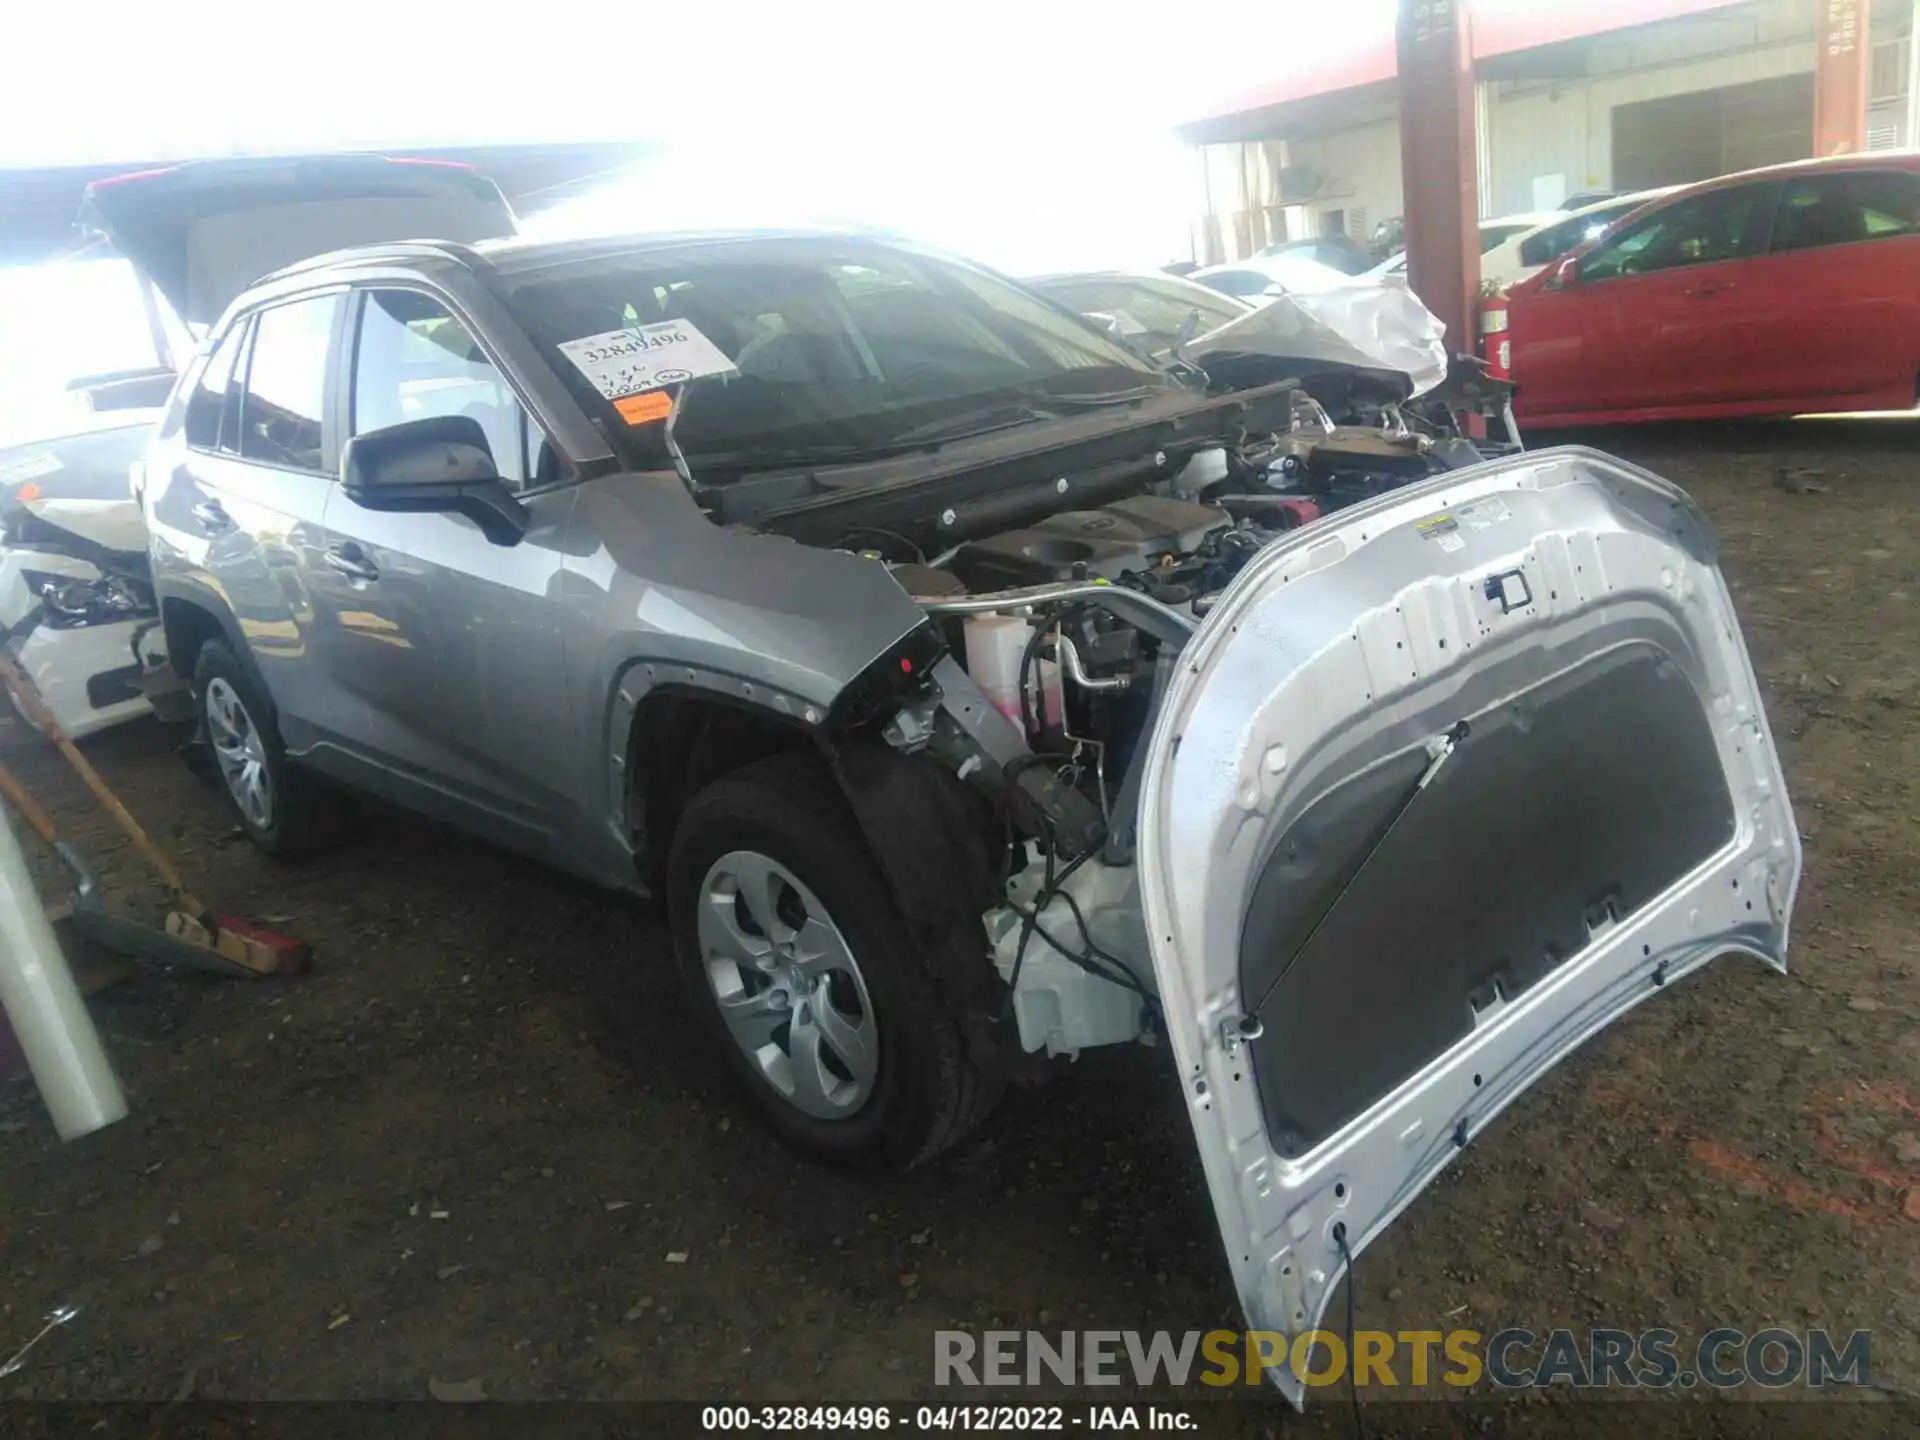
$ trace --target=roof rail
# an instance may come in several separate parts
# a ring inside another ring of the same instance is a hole
[[[396,259],[446,259],[478,274],[488,268],[485,258],[470,245],[454,241],[419,240],[377,243],[343,248],[320,253],[282,267],[258,278],[256,284],[291,277],[317,269],[349,263],[367,264]]]

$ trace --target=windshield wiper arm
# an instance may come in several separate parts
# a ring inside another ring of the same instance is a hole
[[[1166,393],[1164,387],[1148,386],[1121,391],[1074,394],[1055,394],[1039,386],[1026,386],[1020,393],[1020,398],[983,407],[909,429],[889,437],[887,444],[907,447],[961,440],[1038,421],[1056,421],[1073,414],[1133,404]]]
[[[691,457],[703,470],[734,469],[742,473],[765,473],[876,461],[1044,421],[1057,421],[1074,414],[1133,404],[1168,392],[1163,388],[1149,386],[1126,391],[1057,396],[1037,392],[965,411],[888,435],[870,444],[849,443],[785,447],[752,447],[720,452],[697,452]]]
[[[1036,398],[1048,405],[1060,407],[1070,412],[1088,411],[1135,404],[1169,393],[1169,387],[1157,385],[1136,387],[1127,390],[1073,394],[1061,394],[1043,390],[1033,392]]]
[[[889,447],[911,448],[921,445],[934,445],[968,438],[1043,420],[1055,420],[1061,417],[1025,401],[1002,402],[949,416],[890,435],[885,443]]]
[[[785,471],[802,471],[824,466],[853,464],[868,460],[885,458],[898,452],[895,446],[836,445],[751,447],[725,451],[695,452],[692,458],[698,461],[703,471],[732,470],[741,473],[769,473]]]

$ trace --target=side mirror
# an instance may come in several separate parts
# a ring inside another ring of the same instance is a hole
[[[464,514],[475,521],[491,542],[511,546],[523,538],[529,525],[526,509],[501,479],[482,426],[469,415],[426,417],[359,434],[348,440],[341,455],[341,484],[348,498],[365,509],[400,513],[447,512]]]

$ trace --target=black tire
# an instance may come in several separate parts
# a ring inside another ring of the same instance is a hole
[[[782,754],[729,773],[693,798],[675,830],[667,866],[666,899],[676,958],[689,1001],[728,1068],[768,1127],[785,1143],[811,1157],[857,1169],[901,1169],[924,1162],[957,1142],[990,1112],[1001,1087],[970,1060],[960,1024],[942,1003],[924,959],[913,944],[850,808],[823,764],[811,754]],[[701,950],[696,917],[707,875],[721,857],[740,850],[756,851],[783,866],[822,902],[852,952],[871,999],[878,1034],[878,1074],[863,1104],[845,1118],[824,1119],[802,1112],[765,1078],[727,1028]]]
[[[278,860],[305,859],[337,844],[347,830],[352,810],[344,798],[295,765],[286,754],[272,703],[223,641],[207,641],[199,651],[192,678],[198,735],[211,756],[210,775],[238,824],[257,848]],[[238,701],[252,730],[257,734],[271,801],[264,824],[242,806],[227,779],[215,750],[213,732],[217,725],[209,717],[209,695],[219,693],[217,687],[224,686]]]

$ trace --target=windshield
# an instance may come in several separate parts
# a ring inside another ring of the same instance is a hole
[[[1537,227],[1530,222],[1483,222],[1480,227],[1480,252],[1483,256],[1489,254],[1510,239],[1527,233]],[[1402,250],[1389,260],[1376,267],[1370,274],[1397,274],[1405,271],[1407,263],[1406,252]]]
[[[1246,309],[1201,286],[1163,282],[1144,277],[1090,276],[1038,282],[1035,287],[1062,304],[1101,323],[1109,323],[1114,333],[1152,352],[1171,349],[1190,316],[1198,312],[1197,334],[1205,334],[1242,316]]]
[[[673,438],[703,484],[751,470],[834,459],[848,461],[1041,419],[1075,407],[1124,401],[1171,388],[1178,383],[1124,347],[1009,282],[961,263],[863,239],[810,238],[727,242],[635,251],[544,267],[511,287],[508,301],[533,336],[556,349],[583,338],[672,321],[675,345],[690,334],[713,345],[687,382]],[[565,352],[553,356],[558,368],[600,415],[630,464],[655,468],[665,460],[664,404],[627,403],[614,408]]]
[[[1615,221],[1638,207],[1639,202],[1630,200],[1619,204],[1589,211],[1541,230],[1524,241],[1521,250],[1521,260],[1524,265],[1541,266],[1549,264],[1589,241],[1598,238]]]
[[[1518,222],[1483,223],[1480,228],[1480,245],[1483,256],[1513,237],[1524,234],[1537,227],[1533,221]]]

